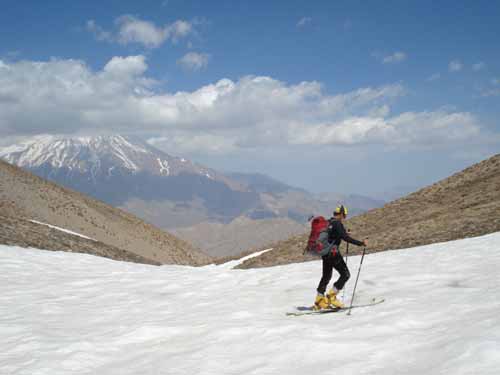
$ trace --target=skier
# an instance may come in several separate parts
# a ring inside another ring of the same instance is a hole
[[[334,210],[333,217],[329,220],[328,233],[328,241],[334,245],[330,253],[322,257],[322,277],[317,288],[317,296],[314,305],[314,310],[319,310],[334,307],[340,308],[344,307],[343,303],[336,297],[350,277],[350,273],[344,260],[338,249],[342,240],[358,246],[367,246],[367,241],[359,241],[350,237],[345,228],[343,222],[347,215],[348,210],[345,206],[341,205]],[[326,288],[331,279],[333,267],[340,275],[339,279],[333,284],[333,288],[325,295]]]

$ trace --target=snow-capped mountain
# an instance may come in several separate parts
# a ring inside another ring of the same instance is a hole
[[[145,172],[160,176],[174,176],[184,173],[197,175],[214,180],[219,179],[232,184],[236,187],[233,182],[213,170],[194,163],[184,158],[174,157],[155,148],[137,138],[116,135],[108,136],[61,138],[50,136],[38,137],[32,140],[5,148],[0,150],[0,157],[10,163],[30,170],[44,168],[65,169],[68,174],[76,173],[88,174],[95,179],[121,173],[131,174]]]
[[[226,222],[247,212],[258,206],[259,198],[258,194],[239,182],[213,169],[202,166],[185,158],[172,156],[152,146],[137,137],[115,135],[111,136],[79,137],[64,138],[49,136],[37,137],[23,143],[0,149],[0,158],[10,163],[21,167],[37,175],[86,194],[110,204],[123,208],[163,228],[167,228],[190,225],[209,220]]]

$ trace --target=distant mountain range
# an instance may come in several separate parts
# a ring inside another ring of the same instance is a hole
[[[340,202],[348,205],[353,215],[383,205],[383,201],[362,196],[327,193],[315,195],[302,189],[293,187],[262,174],[222,173],[184,158],[172,156],[135,137],[116,135],[107,136],[63,138],[49,136],[36,138],[25,142],[0,149],[0,159],[21,167],[39,176],[126,210],[164,229],[185,228],[178,232],[183,238],[197,242],[200,235],[188,235],[195,233],[197,226],[212,223],[226,224],[243,217],[255,220],[287,219],[302,224],[306,223],[308,216],[312,214],[330,215],[333,207]],[[277,236],[275,240],[282,239],[284,234],[296,233],[298,227],[290,221],[273,221]],[[244,222],[254,229],[256,222],[240,220],[237,228],[245,233]],[[214,239],[214,242],[203,242],[210,248],[222,241]],[[253,244],[245,240],[238,243],[249,243],[250,247],[261,244],[257,241]],[[226,244],[229,250],[234,244],[230,241]],[[237,243],[240,238],[232,236]],[[249,237],[247,230],[244,237]]]

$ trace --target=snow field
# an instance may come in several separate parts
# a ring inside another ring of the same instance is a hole
[[[345,374],[498,374],[500,366],[500,273],[500,232],[482,237],[366,256],[358,285],[356,303],[368,302],[372,297],[386,297],[386,302],[381,305],[353,310],[350,317],[343,312],[316,316],[286,317],[285,313],[297,306],[312,305],[321,269],[320,261],[254,270],[233,270],[226,265],[197,268],[178,266],[159,267],[118,262],[83,254],[55,252],[0,246],[0,374],[15,374],[302,374],[332,373]],[[352,275],[346,295],[350,298],[360,258],[351,256],[348,263]]]

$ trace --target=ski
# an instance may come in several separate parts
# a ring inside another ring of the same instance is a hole
[[[307,307],[297,308],[297,311],[293,312],[287,312],[286,315],[289,316],[315,315],[318,315],[338,312],[348,310],[350,309],[350,306],[346,306],[341,308],[333,308],[316,311],[317,310],[313,310],[313,307]],[[386,300],[382,298],[380,299],[374,298],[370,303],[355,305],[352,306],[352,309],[365,307],[374,306],[382,303]]]

